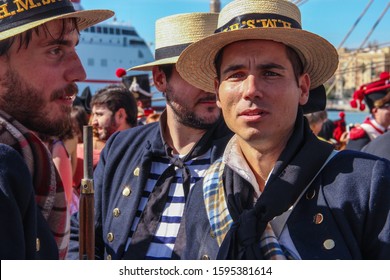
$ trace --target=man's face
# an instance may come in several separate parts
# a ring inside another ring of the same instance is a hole
[[[380,108],[374,108],[373,111],[373,115],[376,121],[381,125],[386,128],[389,126],[390,126],[390,104],[386,104]]]
[[[48,33],[41,26],[39,36],[33,31],[30,43],[26,49],[23,45],[19,50],[18,39],[12,46],[7,55],[0,56],[0,108],[12,116],[29,129],[35,131],[49,135],[57,135],[70,125],[70,113],[73,100],[78,91],[75,81],[85,80],[86,75],[75,49],[79,36],[77,30],[73,29],[70,23],[65,27],[66,32],[62,39],[58,40],[63,27],[62,21],[58,20],[47,23]]]
[[[238,135],[239,141],[245,142],[259,150],[275,148],[275,145],[283,146],[287,141],[293,130],[299,104],[303,105],[307,102],[310,83],[309,77],[306,73],[299,78],[298,85],[294,74],[292,65],[287,56],[286,47],[282,44],[270,41],[260,40],[248,40],[234,43],[224,48],[220,72],[221,80],[215,79],[215,84],[218,95],[218,105],[222,110],[223,115],[228,127]]]
[[[214,93],[209,93],[201,90],[191,85],[181,78],[181,77],[175,68],[170,79],[166,84],[165,93],[167,104],[174,113],[174,115],[177,121],[189,127],[197,129],[208,129],[216,122],[220,115],[220,110],[216,104],[216,97]]]
[[[112,111],[111,111],[104,105],[93,105],[92,110],[92,124],[93,126],[96,130],[98,134],[98,137],[100,140],[107,141],[110,136],[115,132],[117,131],[119,126],[117,124],[115,120],[115,116]]]

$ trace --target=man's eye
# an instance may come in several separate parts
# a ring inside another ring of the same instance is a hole
[[[60,48],[54,48],[49,51],[51,53],[49,54],[56,55],[61,55],[62,53],[62,49]]]
[[[278,76],[279,74],[275,72],[271,71],[267,71],[263,74],[266,76]]]
[[[228,79],[234,79],[241,78],[245,75],[241,72],[238,72],[234,73],[228,76]]]

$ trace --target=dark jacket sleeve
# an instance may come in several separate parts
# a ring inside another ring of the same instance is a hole
[[[17,152],[7,145],[0,144],[0,240],[0,259],[36,259],[36,226],[37,220],[36,211],[36,207],[31,177],[28,169],[23,159]]]

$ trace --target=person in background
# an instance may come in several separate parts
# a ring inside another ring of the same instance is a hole
[[[137,107],[135,99],[128,89],[121,85],[110,85],[97,91],[95,95],[92,97],[91,104],[92,111],[91,120],[91,124],[96,130],[98,137],[98,139],[105,143],[112,134],[116,132],[137,126]]]
[[[190,44],[214,32],[218,15],[214,13],[190,13],[170,16],[156,20],[155,61],[131,68],[135,70],[152,71],[155,87],[165,95],[167,105],[158,122],[140,126],[112,135],[104,148],[98,165],[94,173],[96,221],[95,235],[96,245],[95,251],[97,259],[179,259],[184,245],[181,238],[181,218],[190,188],[201,178],[208,167],[220,154],[231,134],[221,119],[220,112],[216,105],[215,94],[195,88],[183,80],[176,70],[175,64],[181,52]],[[71,237],[69,258],[78,258],[78,218],[72,216]]]
[[[322,140],[327,141],[327,140],[319,136],[320,131],[322,130],[323,124],[327,118],[327,115],[325,110],[321,111],[315,112],[309,114],[305,114],[305,116],[307,119],[310,127],[314,134]]]
[[[348,142],[345,149],[360,150],[372,140],[386,132],[390,124],[390,72],[382,72],[379,79],[371,83],[363,85],[354,93],[351,103],[352,108],[356,108],[359,102],[359,110],[365,110],[365,105],[363,101],[367,104],[370,114],[363,123],[351,128],[348,137]]]
[[[138,82],[137,81],[137,77],[133,77],[132,83],[130,85],[129,89],[136,99],[137,100],[138,114],[137,119],[138,117],[138,125],[142,125],[146,124],[146,120],[149,116],[150,115],[156,113],[154,109],[152,107],[152,94],[146,90],[142,88]],[[140,79],[144,76],[139,76]],[[145,83],[145,80],[142,82]],[[150,89],[149,87],[146,88]]]
[[[153,113],[149,115],[148,116],[146,119],[145,124],[146,124],[159,121],[159,119],[161,115],[162,114],[157,113]]]
[[[90,106],[92,111],[92,114],[89,120],[94,129],[93,160],[93,169],[95,169],[99,161],[101,151],[109,137],[115,132],[131,128],[137,125],[137,111],[135,98],[132,95],[123,85],[109,85],[97,91],[95,95],[92,97]],[[72,208],[72,213],[75,213],[78,209],[78,199],[80,195],[80,186],[84,171],[83,160],[84,162],[84,145],[81,137],[80,142],[77,146],[77,166],[73,178],[73,188],[75,189],[77,197],[74,197],[74,202]],[[84,122],[85,114],[78,109],[78,120]],[[83,126],[80,122],[78,125],[81,130]]]
[[[333,134],[335,127],[334,122],[328,118],[327,112],[328,111],[324,110],[325,114],[325,119],[322,126],[320,132],[319,130],[318,136],[319,136],[328,141],[330,141],[334,138]]]
[[[77,89],[75,82],[84,80],[86,75],[75,49],[79,39],[79,31],[111,17],[114,12],[106,10],[75,11],[70,0],[56,1],[47,1],[39,6],[28,0],[29,8],[22,9],[19,1],[3,0],[1,5],[0,36],[0,143],[7,145],[1,151],[2,156],[11,164],[5,167],[2,160],[0,175],[1,204],[0,219],[0,259],[62,259],[66,256],[69,240],[69,231],[68,214],[64,190],[48,150],[41,140],[36,136],[35,132],[53,136],[58,135],[70,126],[70,111]]]
[[[217,101],[227,125],[235,134],[226,146],[223,156],[213,163],[205,175],[202,184],[193,188],[187,201],[184,219],[186,228],[184,258],[191,259],[390,259],[390,162],[365,153],[350,151],[335,152],[332,145],[315,137],[303,115],[303,108],[317,93],[313,90],[331,78],[338,66],[338,55],[336,49],[322,37],[302,29],[300,12],[297,6],[291,2],[283,0],[235,0],[228,3],[220,12],[216,33],[189,46],[181,55],[176,65],[181,76],[195,86],[210,91],[214,89],[217,95]]]

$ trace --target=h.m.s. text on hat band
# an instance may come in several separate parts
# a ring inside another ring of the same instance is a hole
[[[185,43],[183,44],[175,45],[171,46],[163,47],[155,50],[155,60],[165,59],[166,58],[175,57],[180,55],[184,49],[190,45],[190,43]]]
[[[38,20],[48,17],[68,13],[75,12],[75,9],[70,1],[54,0],[15,0],[11,2],[10,1],[0,6],[0,22],[1,20],[0,32],[13,28]]]
[[[238,16],[232,19],[228,22],[222,26],[216,29],[214,33],[217,33],[249,28],[289,28],[302,29],[301,25],[293,19],[282,15],[272,14],[265,13],[265,14],[254,13],[252,14],[247,14]]]

